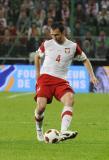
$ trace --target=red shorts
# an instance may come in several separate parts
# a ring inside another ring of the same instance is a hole
[[[37,97],[46,97],[47,99],[47,103],[51,103],[53,98],[53,96],[58,100],[60,101],[61,97],[67,92],[69,92],[74,93],[73,89],[70,87],[69,82],[63,79],[59,78],[46,74],[43,74],[38,78],[36,86],[36,91],[35,100],[37,100]]]

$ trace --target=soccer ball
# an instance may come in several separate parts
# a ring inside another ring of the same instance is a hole
[[[49,130],[45,132],[44,137],[45,144],[46,143],[58,143],[59,141],[59,131],[55,129],[49,129]]]

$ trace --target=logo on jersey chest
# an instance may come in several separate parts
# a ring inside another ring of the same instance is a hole
[[[65,53],[68,54],[70,53],[70,48],[65,48]]]

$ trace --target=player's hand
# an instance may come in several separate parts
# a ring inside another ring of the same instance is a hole
[[[91,76],[93,77],[90,77],[90,81],[95,85],[96,85],[100,82],[99,81],[95,76]]]

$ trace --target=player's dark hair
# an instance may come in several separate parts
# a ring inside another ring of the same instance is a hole
[[[59,29],[61,33],[64,31],[64,27],[62,23],[60,22],[54,22],[51,26],[51,27],[54,31],[54,29]]]

